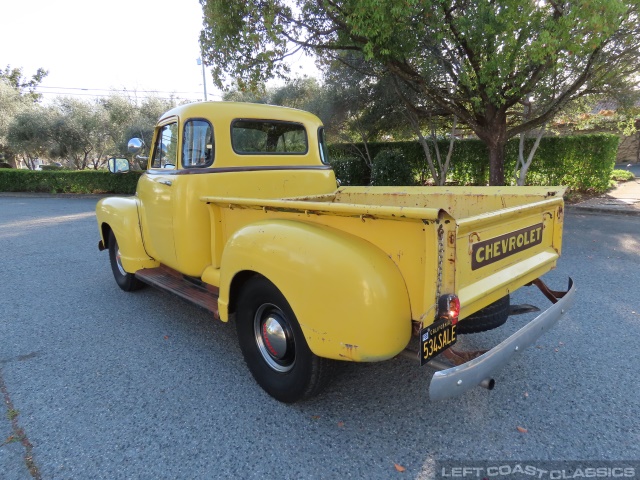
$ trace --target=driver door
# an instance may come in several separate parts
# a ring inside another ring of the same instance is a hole
[[[143,239],[148,254],[161,263],[173,268],[177,268],[177,264],[173,221],[175,197],[174,188],[176,168],[178,163],[179,142],[178,135],[179,130],[177,118],[159,127],[157,134],[149,169],[140,179],[137,190],[141,206],[140,214]]]

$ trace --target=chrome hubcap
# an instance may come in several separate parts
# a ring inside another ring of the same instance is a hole
[[[270,304],[264,304],[256,312],[254,319],[254,333],[257,346],[259,351],[263,358],[270,367],[276,371],[283,373],[290,371],[295,363],[295,348],[293,334],[285,315],[277,306]]]
[[[117,248],[115,257],[116,259],[116,264],[119,271],[121,275],[126,276],[127,274],[122,265],[121,258],[121,254],[119,248]]]

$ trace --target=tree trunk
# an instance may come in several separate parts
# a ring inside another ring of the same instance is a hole
[[[494,186],[505,186],[504,163],[505,156],[504,152],[507,141],[507,122],[506,113],[500,110],[494,110],[491,115],[487,117],[482,130],[475,132],[478,136],[487,146],[489,153],[489,185]]]
[[[17,160],[16,155],[12,153],[8,153],[5,157],[5,161],[7,161],[14,169],[18,168],[18,164]]]
[[[504,151],[506,142],[500,142],[496,144],[487,144],[489,151],[489,186],[505,186],[504,165],[504,158],[505,160]]]

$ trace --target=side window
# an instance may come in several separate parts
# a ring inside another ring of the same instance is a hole
[[[210,123],[205,120],[190,120],[185,124],[184,131],[182,149],[182,164],[184,168],[199,167],[206,167],[212,165],[214,160],[214,142],[213,129]]]
[[[175,169],[177,164],[178,142],[178,127],[177,123],[173,123],[162,126],[157,137],[151,167],[154,168],[160,168]]]
[[[303,125],[298,123],[269,120],[235,120],[232,125],[231,130],[232,145],[235,152],[241,154],[265,153],[270,154],[305,154],[308,149],[308,144],[306,131]]]

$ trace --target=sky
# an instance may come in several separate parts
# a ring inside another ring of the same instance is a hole
[[[173,93],[179,97],[194,101],[203,99],[203,70],[197,63],[200,53],[198,40],[202,26],[202,8],[197,0],[113,0],[97,2],[82,0],[24,0],[20,1],[5,1],[0,9],[0,67],[22,67],[24,76],[29,78],[41,67],[50,71],[38,90],[47,102],[59,95],[67,95],[87,99],[109,94],[110,90],[123,91],[140,98],[153,94],[159,97],[168,97]],[[210,73],[206,72],[208,100],[221,100],[221,92],[214,87]],[[305,68],[313,75],[313,63],[307,61]]]

